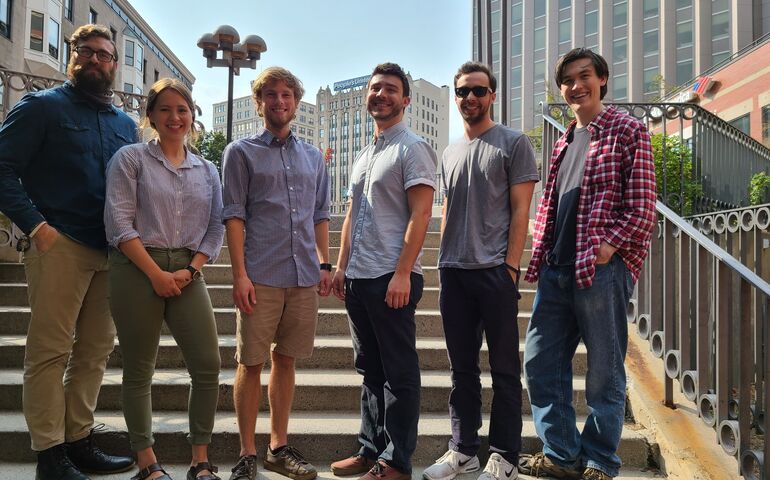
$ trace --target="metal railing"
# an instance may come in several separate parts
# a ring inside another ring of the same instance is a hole
[[[645,123],[651,134],[663,134],[653,140],[653,148],[657,156],[656,163],[659,199],[681,216],[748,205],[748,188],[752,175],[762,171],[770,173],[770,150],[762,144],[698,105],[684,103],[621,103],[612,105]],[[544,136],[551,134],[546,131],[571,119],[572,113],[567,104],[548,104],[543,106]],[[543,156],[550,155],[544,141]]]
[[[767,205],[747,210],[755,213],[736,215],[737,210],[692,218],[696,228],[659,200],[656,205],[659,217],[658,228],[637,287],[637,298],[629,304],[629,321],[636,324],[638,334],[649,342],[652,353],[663,360],[664,403],[674,408],[674,384],[678,385],[685,397],[696,404],[696,411],[702,421],[716,430],[718,441],[726,453],[739,459],[741,473],[745,478],[770,480],[770,440],[765,440],[764,433],[770,431],[770,383],[766,377],[770,367],[768,312],[770,308],[770,285],[760,277],[762,271],[761,256],[755,253],[753,268],[749,268],[698,230],[709,227],[716,235],[723,229],[744,228],[740,218],[751,216],[756,225],[746,229],[739,241],[741,249],[753,245],[754,252],[760,252],[767,229]],[[559,121],[544,114],[543,149],[545,156],[564,128]],[[545,160],[543,171],[547,172]]]
[[[64,83],[65,79],[52,78],[4,69],[0,68],[0,102],[0,124],[4,121],[7,114],[24,93],[37,91],[55,87]],[[146,96],[138,94],[114,91],[114,105],[137,118],[144,110],[146,102]]]

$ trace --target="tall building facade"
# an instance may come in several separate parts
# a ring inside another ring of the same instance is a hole
[[[332,88],[327,87],[319,89],[316,98],[318,109],[318,145],[324,153],[329,166],[331,185],[331,206],[333,213],[341,213],[344,209],[353,161],[361,149],[372,141],[374,134],[374,122],[366,108],[366,87],[370,75],[336,82]],[[404,120],[409,128],[428,142],[440,157],[448,144],[449,134],[449,86],[439,87],[424,79],[415,80],[408,74],[411,92],[411,101],[405,112]]]
[[[235,140],[253,135],[264,123],[257,111],[252,97],[246,96],[233,99],[233,116],[232,139]],[[318,145],[316,122],[316,109],[315,105],[301,100],[296,113],[296,117],[291,126],[292,131],[302,140],[312,145]],[[212,131],[226,135],[227,123],[227,102],[213,103]]]
[[[552,72],[559,57],[574,47],[587,47],[599,52],[609,63],[611,76],[609,80],[607,100],[619,102],[642,102],[660,98],[663,88],[687,83],[701,72],[728,59],[734,53],[770,32],[770,0],[473,0],[473,58],[491,65],[499,81],[498,95],[494,110],[495,119],[515,128],[528,130],[539,125],[541,119],[539,103],[552,98],[560,99]]]
[[[70,54],[70,49],[67,40],[78,26],[89,23],[97,23],[110,28],[119,53],[119,65],[114,88],[129,93],[145,94],[152,84],[160,78],[169,77],[177,78],[191,88],[195,80],[194,76],[132,6],[125,0],[92,0],[88,2],[77,0],[0,0],[0,68],[7,70],[61,80],[67,79],[65,74]],[[0,84],[0,96],[6,104],[1,106],[5,109],[10,108],[24,94]]]

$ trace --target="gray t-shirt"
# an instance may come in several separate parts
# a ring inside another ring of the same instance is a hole
[[[585,128],[575,128],[573,134],[560,165],[556,179],[557,213],[554,231],[554,241],[548,257],[549,262],[556,265],[574,265],[576,252],[576,236],[577,212],[586,158],[590,142],[590,132]]]
[[[510,206],[510,185],[539,180],[533,148],[527,136],[519,131],[497,124],[472,141],[464,138],[446,148],[443,155],[441,169],[444,195],[446,195],[446,218],[439,259],[439,267],[479,269],[497,266],[504,262],[507,251],[511,211]]]

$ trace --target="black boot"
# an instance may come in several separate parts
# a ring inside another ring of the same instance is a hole
[[[102,451],[94,442],[94,432],[103,429],[105,425],[99,425],[91,430],[88,436],[80,440],[66,444],[67,455],[73,464],[79,469],[84,472],[101,474],[123,472],[132,468],[134,464],[133,458],[128,456],[117,456],[109,455]]]
[[[38,459],[35,480],[89,480],[89,478],[79,471],[71,462],[67,456],[64,444],[60,444],[48,449],[38,452]]]

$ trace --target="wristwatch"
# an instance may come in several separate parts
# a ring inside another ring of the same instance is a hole
[[[332,267],[331,263],[321,263],[320,265],[320,269],[322,270],[326,270],[330,272],[332,271]]]
[[[196,280],[199,278],[201,274],[200,270],[197,269],[191,265],[188,265],[188,266],[184,268],[189,271],[191,274],[191,280]]]

